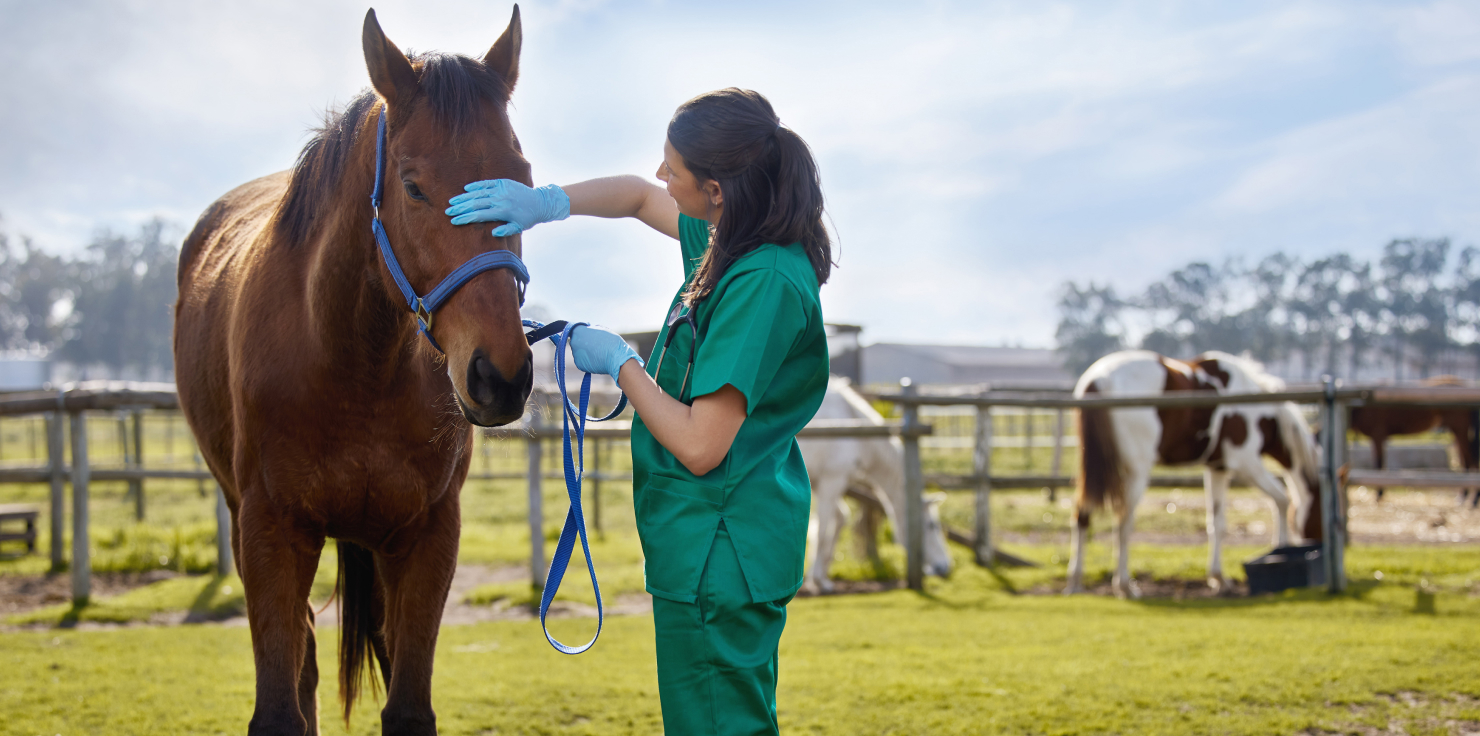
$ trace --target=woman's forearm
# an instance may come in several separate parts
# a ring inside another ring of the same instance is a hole
[[[611,218],[636,218],[658,231],[678,239],[678,206],[664,189],[637,176],[625,175],[600,178],[562,186],[570,201],[570,214]]]
[[[636,360],[630,360],[621,367],[619,381],[629,400],[655,439],[694,475],[701,476],[718,466],[724,459],[746,417],[746,398],[737,388],[727,384],[716,392],[697,398],[692,406],[686,405],[662,391]]]

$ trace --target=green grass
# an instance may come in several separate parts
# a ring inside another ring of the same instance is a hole
[[[919,594],[903,590],[879,595],[796,600],[782,647],[780,713],[783,729],[793,733],[1265,734],[1395,723],[1412,733],[1430,732],[1446,719],[1479,720],[1480,698],[1480,642],[1473,635],[1480,604],[1472,595],[1439,594],[1436,615],[1413,614],[1413,589],[1389,583],[1364,583],[1335,600],[1313,590],[1254,599],[1133,603],[1093,597],[1013,596],[987,571],[967,569]],[[249,636],[242,628],[198,627],[14,633],[0,636],[0,712],[7,713],[7,733],[209,733],[241,731],[252,708],[252,669]],[[433,690],[442,734],[652,734],[660,728],[649,617],[610,618],[595,650],[579,657],[559,656],[544,642],[536,622],[502,622],[443,628]],[[353,733],[378,733],[377,704],[367,699],[356,712]],[[555,635],[570,640],[590,636],[590,619],[553,621]],[[325,732],[338,734],[331,677],[321,685]],[[321,632],[320,670],[333,673],[333,630]]]
[[[928,590],[794,601],[783,646],[780,707],[783,729],[792,733],[1256,734],[1398,726],[1408,733],[1447,733],[1450,719],[1480,724],[1480,638],[1480,549],[1463,546],[1351,547],[1347,559],[1352,591],[1333,600],[1317,589],[1256,598],[1141,601],[1019,593],[1059,589],[1067,554],[1067,509],[1029,492],[994,494],[993,519],[1007,550],[1040,563],[1039,568],[982,570],[968,564],[966,550],[952,548],[959,567],[949,580],[930,580]],[[101,630],[39,629],[0,634],[0,734],[240,733],[252,713],[253,666],[247,629],[209,625]],[[594,651],[569,658],[550,650],[534,621],[444,627],[433,688],[443,734],[646,734],[660,731],[649,616],[611,617]],[[149,482],[149,519],[138,524],[122,483],[93,487],[93,566],[100,571],[210,570],[214,563],[213,499],[191,482]],[[161,614],[209,619],[242,610],[239,580],[197,574],[171,579],[81,608],[59,605],[8,621],[44,626],[148,620]],[[462,562],[495,565],[527,565],[529,543],[522,481],[474,481],[463,492]],[[606,597],[642,590],[641,564],[628,483],[606,483],[602,492],[603,532],[592,533],[592,548]],[[1132,569],[1139,578],[1200,580],[1205,573],[1206,545],[1139,544],[1132,549]],[[1138,516],[1138,531],[1199,539],[1203,515],[1147,504]],[[856,558],[845,531],[835,572],[846,579],[897,577],[904,567],[901,547],[885,544],[881,569]],[[333,680],[336,630],[320,634],[322,720],[326,733],[340,733]],[[522,470],[521,444],[481,445],[473,470]],[[551,555],[565,507],[563,485],[545,482],[544,554]],[[476,588],[468,600],[529,605],[534,595],[523,582]],[[1113,559],[1099,520],[1101,533],[1087,551],[1089,581],[1106,579]],[[594,602],[581,559],[573,560],[560,596],[573,601]],[[955,493],[942,511],[948,525],[969,530],[972,497]],[[594,628],[591,619],[552,620],[552,632],[563,641],[584,641]],[[46,570],[45,555],[0,559],[0,574],[33,574]],[[321,560],[313,598],[322,602],[333,585],[335,558],[330,544]],[[44,486],[0,486],[0,502],[46,500]],[[378,733],[377,704],[369,698],[357,709],[353,733]],[[1264,550],[1264,545],[1226,548],[1225,575],[1242,579],[1239,562]],[[0,424],[0,461],[17,462],[14,424]],[[1418,613],[1415,587],[1438,588],[1434,614]],[[1266,510],[1234,510],[1231,526],[1270,521]],[[943,451],[926,460],[943,473],[966,454]],[[104,416],[94,458],[106,462],[110,426]],[[993,461],[1011,470],[1022,449],[1002,449]],[[176,433],[176,457],[188,466],[187,442]],[[152,457],[162,431],[156,423],[145,443]],[[623,470],[627,461],[618,449],[607,469]]]

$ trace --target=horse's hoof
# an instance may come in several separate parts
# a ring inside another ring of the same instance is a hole
[[[1132,580],[1125,584],[1118,583],[1113,586],[1116,597],[1122,599],[1137,600],[1141,598],[1141,592],[1138,585]]]

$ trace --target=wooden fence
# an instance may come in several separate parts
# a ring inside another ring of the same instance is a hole
[[[991,475],[991,414],[993,407],[1029,407],[1067,409],[1141,407],[1209,407],[1226,404],[1293,402],[1320,406],[1322,464],[1319,489],[1323,518],[1323,552],[1329,589],[1338,593],[1346,587],[1343,559],[1346,531],[1342,505],[1335,502],[1340,494],[1339,468],[1346,462],[1349,408],[1360,405],[1480,407],[1480,389],[1449,387],[1413,387],[1343,388],[1328,376],[1318,388],[1254,394],[1223,394],[1207,391],[1171,392],[1158,395],[1103,397],[1078,399],[1058,394],[986,391],[975,394],[935,395],[923,394],[905,378],[898,393],[876,394],[875,399],[896,403],[904,409],[903,433],[905,448],[907,585],[915,590],[923,589],[923,512],[921,496],[927,482],[949,490],[975,491],[974,553],[978,565],[991,566],[994,556],[991,540],[990,497],[993,488],[1073,484],[1071,477],[1001,478]],[[926,476],[921,469],[917,429],[920,406],[969,406],[977,408],[977,439],[971,476]],[[1401,471],[1363,471],[1351,474],[1350,483],[1401,485],[1406,478],[1427,486],[1480,487],[1480,473],[1453,473]]]
[[[989,500],[994,489],[1072,486],[1072,476],[994,476],[992,470],[993,408],[1023,407],[1064,410],[1095,407],[1205,407],[1219,404],[1293,402],[1319,405],[1324,432],[1320,489],[1330,590],[1341,591],[1346,583],[1341,560],[1346,528],[1338,498],[1338,468],[1345,462],[1347,411],[1353,405],[1459,406],[1480,407],[1480,390],[1460,388],[1342,388],[1329,379],[1320,389],[1233,395],[1204,392],[1076,399],[1059,392],[986,391],[969,394],[925,394],[905,378],[899,392],[874,396],[901,406],[904,420],[880,425],[857,421],[813,421],[798,436],[814,438],[899,437],[903,440],[906,484],[905,535],[909,587],[923,588],[923,492],[927,483],[948,490],[969,490],[975,493],[975,521],[971,544],[978,564],[990,566],[994,560]],[[48,464],[40,468],[0,468],[0,483],[50,483],[50,556],[55,570],[64,566],[65,490],[70,483],[73,501],[71,567],[73,600],[85,601],[90,595],[89,484],[93,480],[138,482],[136,501],[143,512],[143,479],[213,479],[205,470],[151,469],[144,466],[138,423],[134,424],[135,450],[124,468],[91,468],[84,414],[99,411],[179,410],[178,397],[170,384],[84,383],[64,390],[0,396],[0,416],[45,414]],[[526,441],[527,470],[519,473],[470,473],[469,479],[527,479],[531,583],[542,588],[545,576],[542,494],[544,478],[563,479],[563,474],[543,471],[543,440],[560,436],[562,430],[541,420],[546,412],[534,411],[518,425],[484,431],[486,437]],[[933,434],[933,426],[920,421],[921,406],[970,406],[976,410],[972,473],[964,475],[924,474],[920,462],[920,438]],[[1352,471],[1350,483],[1423,486],[1480,487],[1480,473],[1447,473],[1427,471]],[[600,527],[600,485],[603,481],[630,480],[630,474],[604,472],[601,468],[601,441],[629,438],[631,423],[619,421],[588,426],[587,437],[592,440],[592,468],[584,477],[592,484],[593,520]],[[232,569],[228,511],[218,487],[216,495],[218,571],[225,575]],[[1161,484],[1198,485],[1200,477],[1161,478]],[[71,464],[65,463],[63,418],[70,428]],[[535,397],[535,406],[552,404],[547,394]],[[1063,437],[1061,413],[1056,434]]]

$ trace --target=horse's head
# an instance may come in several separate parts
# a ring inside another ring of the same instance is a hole
[[[1295,501],[1294,523],[1306,539],[1320,539],[1320,481],[1321,455],[1315,434],[1297,406],[1289,401],[1277,405],[1275,416],[1260,419],[1260,428],[1264,438],[1262,453],[1273,458],[1286,469],[1286,478]]]
[[[402,269],[416,292],[424,295],[458,267],[480,253],[503,249],[521,254],[520,237],[494,238],[487,227],[455,227],[443,213],[447,202],[470,181],[505,178],[532,185],[531,168],[523,156],[507,115],[509,96],[517,78],[522,33],[517,5],[509,25],[482,60],[447,54],[422,54],[410,60],[383,34],[372,9],[365,18],[362,41],[372,87],[386,103],[387,134],[380,215]],[[520,287],[511,271],[501,269],[482,273],[457,290],[432,317],[430,334],[444,350],[449,373],[462,414],[473,424],[496,427],[520,418],[533,383],[532,357],[520,321]],[[383,285],[392,300],[405,303],[389,270],[381,268]]]
[[[946,534],[939,510],[948,497],[944,492],[925,494],[924,501],[925,518],[923,526],[924,536],[924,574],[942,577],[949,577],[952,567],[952,559],[947,545]]]

